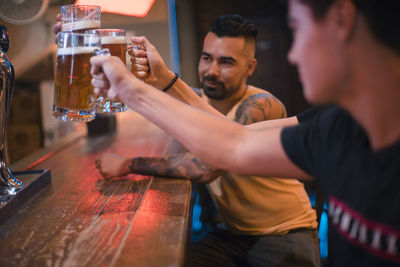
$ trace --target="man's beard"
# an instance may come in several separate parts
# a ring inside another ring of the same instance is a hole
[[[203,76],[202,86],[204,93],[208,98],[216,100],[221,100],[226,98],[233,94],[235,92],[230,92],[226,89],[225,84],[217,79],[216,77],[212,76]],[[209,87],[205,85],[206,80],[214,83],[216,87]]]

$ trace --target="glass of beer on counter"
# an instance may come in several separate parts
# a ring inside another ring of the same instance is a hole
[[[94,34],[67,32],[60,32],[58,35],[58,44],[56,64],[55,79],[54,101],[53,108],[53,116],[64,121],[92,121],[95,117],[97,98],[94,94],[91,82],[90,67],[91,69],[90,59],[95,53],[104,52],[101,54],[109,54],[108,49],[101,49],[101,45],[99,36]]]
[[[101,27],[101,10],[100,6],[90,5],[65,5],[61,7],[62,21],[62,31],[84,33],[85,30],[92,29],[97,29]]]
[[[119,57],[124,64],[126,64],[126,60],[127,44],[125,37],[125,29],[97,29],[95,30],[90,30],[86,31],[86,33],[98,35],[100,36],[101,44],[102,48],[108,48],[112,56]],[[127,110],[127,105],[120,102],[112,101],[106,99],[105,96],[100,96],[97,106],[96,112],[99,113],[122,112]]]

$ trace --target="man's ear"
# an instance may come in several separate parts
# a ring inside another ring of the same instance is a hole
[[[257,65],[257,60],[254,58],[253,58],[249,61],[248,66],[248,77],[250,77],[253,73],[254,72]]]
[[[338,28],[338,37],[345,42],[350,41],[353,39],[356,30],[357,16],[357,11],[355,6],[352,1],[344,0],[340,0],[335,3],[334,13],[334,17],[336,21]]]

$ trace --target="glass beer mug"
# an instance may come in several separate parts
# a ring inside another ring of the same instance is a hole
[[[112,56],[119,57],[124,64],[126,64],[126,60],[127,44],[125,37],[125,30],[121,29],[98,29],[86,31],[86,33],[93,34],[100,36],[101,44],[102,48],[108,48]],[[99,99],[96,111],[97,113],[101,113],[122,112],[127,110],[127,105],[120,102],[106,100],[105,96],[100,96]]]
[[[88,5],[65,5],[61,7],[62,21],[62,31],[84,33],[85,30],[92,29],[97,29],[101,27],[101,10],[100,6]]]
[[[95,117],[97,97],[94,94],[91,82],[90,67],[91,69],[90,58],[96,54],[109,54],[109,49],[101,49],[100,39],[98,35],[69,32],[60,32],[58,35],[58,44],[56,64],[54,97],[53,112],[54,117],[64,121],[92,121]]]

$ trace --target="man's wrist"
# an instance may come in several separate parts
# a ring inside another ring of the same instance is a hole
[[[175,73],[175,75],[173,79],[171,81],[166,87],[161,90],[164,92],[166,92],[175,84],[179,77],[179,74],[177,73]]]
[[[175,77],[175,73],[169,70],[168,71],[165,76],[164,74],[162,80],[160,80],[159,85],[158,84],[157,89],[162,90],[164,90],[171,82]]]

